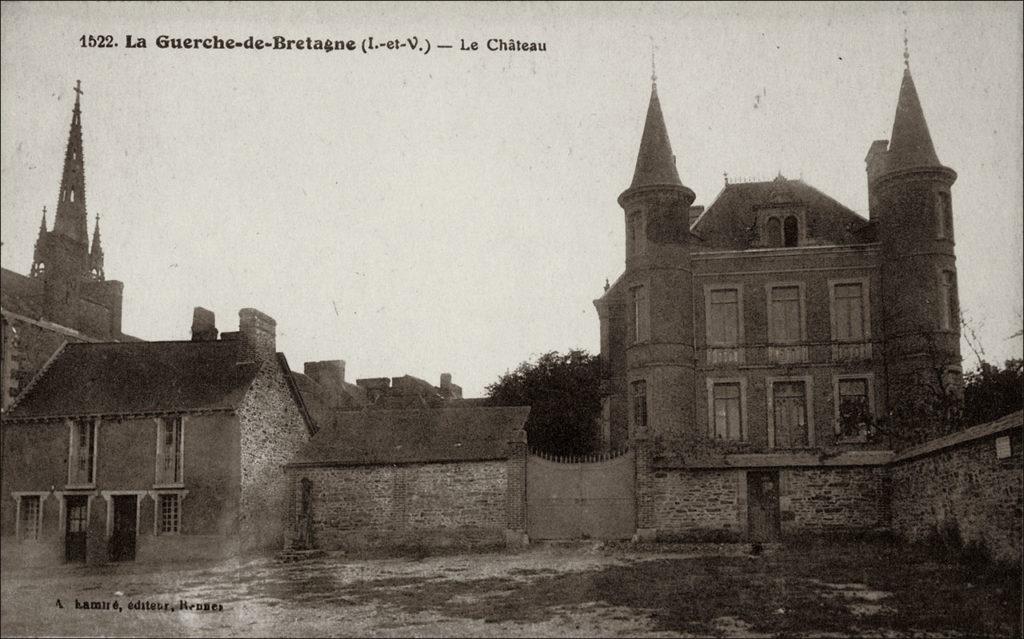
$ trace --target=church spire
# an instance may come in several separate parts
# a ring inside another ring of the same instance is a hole
[[[672,151],[660,105],[655,78],[652,59],[652,91],[633,178],[630,189],[647,186],[660,185],[682,186],[675,164],[675,157]]]
[[[33,262],[31,267],[30,276],[37,277],[43,274],[45,267],[45,249],[47,230],[46,208],[44,205],[43,209],[40,227],[36,242],[34,248]]]
[[[919,167],[937,167],[941,166],[936,154],[909,66],[909,52],[905,49],[904,55],[905,67],[890,142],[887,170],[891,171]]]
[[[96,218],[89,260],[89,273],[92,278],[100,281],[104,280],[104,260],[100,237],[99,220],[99,216],[97,213]]]
[[[53,232],[66,237],[80,244],[87,245],[88,241],[83,150],[82,138],[80,100],[82,93],[81,84],[79,80],[74,89],[76,96],[66,150]]]

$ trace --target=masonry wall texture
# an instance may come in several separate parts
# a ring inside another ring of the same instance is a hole
[[[888,527],[888,507],[889,489],[888,472],[886,467],[866,467],[803,469],[787,469],[780,472],[780,497],[781,527],[783,533],[855,531]]]
[[[746,521],[740,517],[740,484],[745,472],[733,470],[659,470],[654,472],[653,491],[653,508],[654,526],[660,535],[696,535],[712,531],[743,533]]]
[[[288,468],[288,486],[293,493],[291,516],[297,521],[301,479],[308,478],[312,483],[312,513],[314,546],[325,549],[374,547],[398,543],[421,543],[433,545],[475,545],[504,542],[507,518],[507,461],[496,461],[367,466]]]
[[[243,550],[279,548],[285,544],[288,503],[287,487],[282,480],[283,466],[293,458],[301,445],[308,441],[310,434],[293,396],[289,390],[285,374],[278,362],[269,360],[263,362],[257,375],[237,412],[240,431],[240,444],[241,492],[239,504],[240,543]]]
[[[896,462],[892,469],[892,529],[912,540],[923,540],[939,530],[955,526],[965,542],[982,542],[999,559],[1021,562],[1022,517],[1024,513],[1024,498],[1022,494],[1022,431],[1019,424],[1015,429],[992,434],[914,458]],[[996,458],[996,439],[1009,436],[1012,456],[1002,459]]]

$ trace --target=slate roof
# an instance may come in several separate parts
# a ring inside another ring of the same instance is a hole
[[[241,402],[257,373],[257,364],[250,362],[239,364],[239,341],[211,341],[205,342],[173,341],[162,342],[68,343],[50,361],[4,416],[8,420],[111,415],[232,410]]]
[[[935,151],[912,76],[908,67],[904,72],[896,110],[887,160],[886,171],[893,171],[916,167],[934,167],[941,166]]]
[[[653,85],[633,178],[630,188],[658,185],[682,185],[676,168],[675,159],[668,136],[657,92],[657,87]]]
[[[335,411],[332,423],[323,427],[298,453],[291,465],[303,466],[340,465],[367,465],[491,460],[507,458],[508,442],[515,432],[523,430],[530,407],[469,407],[384,410],[369,408],[356,411]]]
[[[849,244],[860,243],[857,233],[868,221],[832,198],[800,180],[776,179],[771,181],[727,184],[692,227],[692,232],[700,237],[705,248],[739,250],[753,247],[756,213],[760,208],[793,204],[807,208],[808,244]]]

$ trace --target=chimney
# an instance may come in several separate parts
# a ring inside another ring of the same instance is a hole
[[[446,399],[462,399],[462,388],[459,386],[452,383],[452,375],[449,373],[442,373],[440,379],[440,394]]]
[[[244,308],[239,311],[239,331],[242,344],[242,361],[262,361],[272,359],[276,353],[276,320],[258,310],[250,308]]]
[[[693,225],[704,211],[706,207],[702,206],[690,206],[688,210],[689,216],[689,226],[692,227]]]
[[[216,341],[218,338],[218,331],[215,324],[215,314],[210,310],[200,307],[194,307],[192,326],[191,329],[192,341]]]
[[[869,219],[873,219],[876,217],[877,199],[872,185],[875,179],[886,172],[886,165],[888,140],[875,140],[871,145],[865,159],[868,182],[869,210]]]
[[[341,388],[342,384],[345,380],[345,373],[346,363],[342,360],[329,360],[325,361],[306,362],[304,365],[304,373],[323,388]]]

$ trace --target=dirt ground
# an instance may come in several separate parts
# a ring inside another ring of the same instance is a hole
[[[269,559],[157,569],[147,565],[70,566],[34,571],[2,571],[2,636],[48,635],[251,636],[368,636],[391,637],[470,636],[633,636],[652,637],[723,636],[1021,636],[1021,575],[942,562],[920,552],[889,544],[816,542],[768,549],[753,555],[749,545],[696,545],[650,546],[586,544],[533,546],[519,551],[425,557],[357,559],[338,554],[288,565]]]

